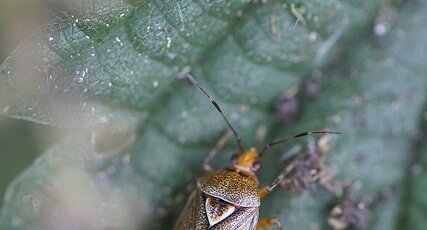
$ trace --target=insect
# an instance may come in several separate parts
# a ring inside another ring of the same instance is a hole
[[[282,230],[281,222],[274,217],[258,220],[261,199],[271,192],[286,176],[293,168],[288,166],[269,186],[264,187],[260,187],[258,180],[255,173],[261,169],[261,157],[265,155],[272,146],[305,136],[317,134],[339,134],[338,132],[328,131],[323,131],[305,132],[280,140],[268,143],[258,152],[256,148],[245,149],[240,137],[223,112],[218,104],[201,86],[190,73],[187,78],[208,97],[212,104],[220,114],[236,139],[237,144],[239,148],[239,152],[233,155],[231,161],[233,165],[217,170],[212,169],[209,165],[210,161],[225,143],[227,138],[222,138],[205,159],[203,165],[206,174],[198,180],[196,188],[191,195],[173,230],[238,230],[259,230],[274,226]]]

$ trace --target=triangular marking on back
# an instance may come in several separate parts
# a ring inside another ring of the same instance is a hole
[[[213,197],[207,196],[205,203],[205,207],[207,216],[208,217],[209,225],[212,226],[220,222],[232,214],[237,209],[234,205]]]

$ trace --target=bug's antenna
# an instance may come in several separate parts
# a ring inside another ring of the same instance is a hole
[[[293,140],[298,139],[305,136],[314,135],[330,134],[334,134],[338,135],[342,134],[341,132],[331,131],[308,131],[289,137],[285,138],[281,140],[271,142],[264,146],[264,147],[260,153],[259,156],[261,157],[267,153],[270,148],[271,147],[275,145],[288,142]]]
[[[197,87],[208,97],[210,101],[217,110],[221,115],[225,121],[226,123],[233,133],[237,142],[239,148],[242,153],[244,150],[243,144],[240,137],[235,129],[231,124],[225,115],[216,101],[212,98],[208,92],[204,90],[204,89],[195,79],[192,75],[194,75],[194,73],[189,73],[187,76],[188,79]]]

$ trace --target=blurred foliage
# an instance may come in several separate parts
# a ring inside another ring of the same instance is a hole
[[[12,119],[2,115],[0,118],[0,154],[2,158],[0,165],[2,172],[0,180],[0,196],[3,197],[7,186],[17,175],[30,165],[33,160],[44,152],[57,139],[54,128],[48,126],[44,126],[23,120]],[[27,34],[43,21],[43,15],[47,11],[45,1],[40,1],[24,0],[20,1],[6,0],[2,0],[0,3],[0,56],[1,63],[6,58]],[[3,198],[0,203],[2,204]]]
[[[62,229],[66,227],[76,229],[170,229],[179,214],[180,208],[173,208],[176,198],[186,194],[186,187],[202,175],[201,164],[203,158],[225,130],[225,123],[203,95],[182,78],[191,68],[200,82],[216,99],[239,131],[248,147],[306,130],[329,129],[344,131],[345,135],[333,137],[329,144],[328,161],[340,182],[353,184],[351,199],[370,210],[369,229],[426,229],[427,207],[425,191],[425,147],[423,122],[425,118],[427,38],[427,4],[422,1],[336,1],[332,0],[280,1],[148,1],[48,1],[53,16],[40,26],[30,31],[24,29],[25,39],[4,62],[0,70],[0,112],[10,117],[56,127],[53,135],[61,137],[9,186],[0,215],[0,229]],[[261,216],[277,215],[287,229],[327,229],[329,211],[344,197],[321,189],[292,194],[277,189],[262,202]],[[263,185],[269,183],[286,165],[282,155],[301,141],[291,145],[277,147],[264,160],[260,180]],[[292,123],[282,124],[274,108],[276,100],[285,95],[298,98],[298,115]],[[214,167],[223,167],[236,148],[232,140],[213,163]],[[15,148],[27,136],[5,131],[7,148]],[[37,154],[38,140],[36,136],[16,151]],[[319,84],[320,92],[310,92],[306,87],[309,81]],[[0,27],[4,32],[16,27],[2,21]],[[9,54],[10,48],[1,47]],[[10,38],[9,32],[2,39]]]
[[[1,116],[0,119],[0,154],[2,157],[0,163],[0,167],[3,171],[0,175],[0,195],[3,197],[8,184],[20,174],[25,168],[29,167],[32,161],[46,150],[55,138],[50,135],[49,127],[42,126],[25,121],[16,120]]]

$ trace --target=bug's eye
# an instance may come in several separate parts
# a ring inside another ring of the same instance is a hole
[[[252,170],[255,171],[255,172],[260,170],[261,168],[261,163],[259,162],[255,162],[251,167]]]
[[[236,153],[231,156],[231,161],[233,164],[237,162],[238,156],[240,154]]]

